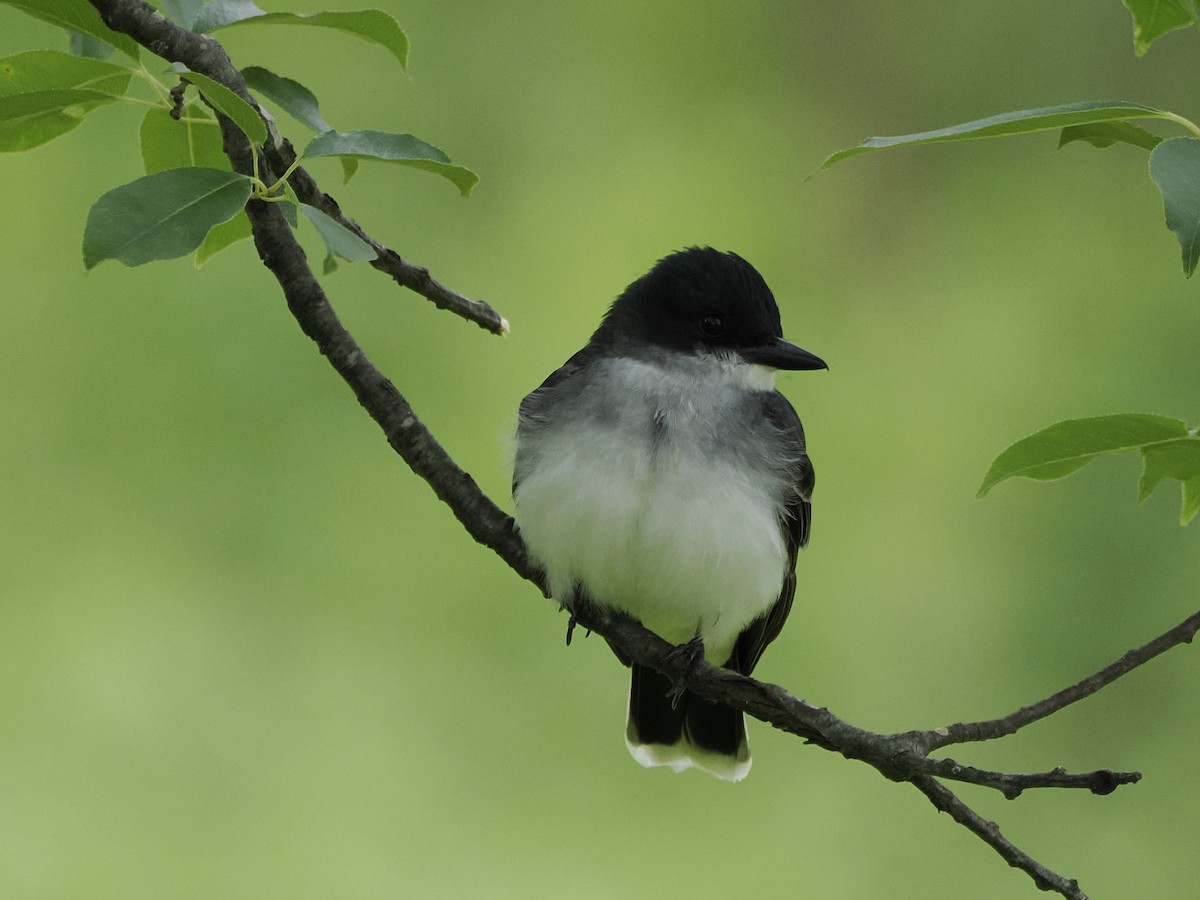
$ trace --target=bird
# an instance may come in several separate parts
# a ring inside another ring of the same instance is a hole
[[[530,558],[541,568],[548,594],[567,611],[588,603],[629,616],[663,639],[714,664],[749,676],[784,624],[796,595],[796,556],[809,540],[814,475],[801,422],[791,403],[775,387],[776,371],[828,369],[822,358],[784,339],[776,300],[760,273],[738,254],[694,246],[664,256],[616,298],[588,342],[520,402],[512,477],[514,520]],[[654,669],[634,663],[613,647],[619,659],[632,669],[625,738],[630,754],[644,766],[702,770],[725,781],[740,781],[750,772],[751,756],[742,713],[703,699]]]

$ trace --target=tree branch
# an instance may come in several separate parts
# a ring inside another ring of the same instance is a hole
[[[398,284],[426,297],[439,308],[448,310],[478,324],[492,333],[503,335],[509,331],[509,323],[488,304],[471,300],[443,285],[432,277],[426,268],[406,262],[397,252],[384,246],[367,233],[352,219],[346,216],[335,199],[321,190],[315,181],[303,167],[297,167],[289,177],[288,181],[302,202],[320,209],[370,245],[379,256],[370,262],[371,266],[391,276]],[[288,171],[297,157],[289,141],[282,140],[277,144],[268,143],[264,148],[264,154],[273,169],[278,172]]]
[[[1200,627],[1200,610],[1179,624],[1138,648],[1129,651],[1116,661],[1084,679],[1038,702],[1022,708],[1002,718],[970,723],[960,723],[931,732],[930,750],[957,743],[991,740],[1014,733],[1020,729],[1095,693],[1107,685],[1169,649],[1181,643],[1190,643]]]
[[[1011,866],[1027,873],[1038,888],[1044,891],[1054,891],[1071,900],[1088,900],[1075,879],[1066,878],[1052,871],[1022,851],[1004,837],[995,823],[981,817],[965,804],[950,790],[931,777],[922,776],[913,780],[913,784],[922,792],[939,811],[948,813],[954,820],[965,827],[994,849]]]
[[[628,618],[593,606],[574,611],[579,624],[604,636],[632,661],[658,669],[703,697],[736,708],[823,748],[869,764],[890,780],[910,782],[936,806],[982,839],[1007,862],[1027,873],[1038,887],[1078,900],[1085,897],[1075,881],[1054,873],[1004,838],[995,824],[980,817],[937,778],[989,786],[1012,798],[1031,788],[1083,788],[1100,795],[1138,779],[1140,774],[1114,772],[1009,774],[975,769],[948,759],[931,759],[928,753],[950,744],[1000,738],[1091,694],[1173,646],[1190,640],[1200,627],[1200,613],[1069,688],[999,719],[888,735],[863,730],[779,687],[700,661],[686,669],[671,645]],[[339,320],[278,205],[251,200],[247,207],[259,256],[278,281],[295,320],[346,383],[406,464],[426,481],[477,541],[495,552],[521,576],[545,591],[541,573],[529,558],[510,518],[482,493],[470,475],[458,467],[391,382],[373,364]],[[110,27],[128,35],[152,52],[220,81],[257,107],[242,77],[217,41],[177,27],[141,0],[90,0]],[[499,333],[508,326],[494,310],[458,295],[365,234],[301,168],[291,178],[298,195],[353,230],[381,254],[374,266],[441,306]],[[253,150],[237,128],[220,116],[227,152],[236,171],[251,174]],[[264,154],[268,168],[283,172],[295,157],[292,148],[272,133]]]
[[[102,2],[91,0],[108,27],[128,35],[151,52],[171,62],[181,62],[191,70],[207,75],[230,89],[261,113],[261,108],[250,92],[242,74],[232,63],[222,45],[213,38],[182,29],[144,2]],[[426,268],[406,262],[398,253],[378,242],[351,220],[343,216],[335,200],[322,192],[303,169],[298,169],[289,179],[303,201],[320,208],[367,242],[378,254],[371,266],[390,275],[398,284],[430,300],[438,307],[452,312],[496,334],[505,334],[510,329],[507,320],[486,303],[469,299],[436,281]],[[263,149],[275,173],[282,174],[296,158],[290,144],[280,139],[271,118],[263,117],[272,138]]]
[[[914,771],[931,776],[989,787],[999,791],[1008,799],[1015,799],[1027,789],[1037,788],[1084,789],[1096,795],[1104,795],[1113,792],[1119,785],[1137,783],[1142,778],[1139,772],[1118,772],[1106,770],[1072,774],[1060,767],[1045,773],[1013,774],[979,769],[961,765],[949,758],[930,759],[918,758],[906,759],[905,764]]]
[[[296,321],[354,392],[362,406],[381,427],[390,445],[416,473],[426,480],[474,538],[500,555],[517,573],[541,586],[540,573],[529,561],[511,519],[480,491],[472,478],[455,463],[419,419],[401,393],[378,370],[341,323],[307,262],[303,251],[277,204],[252,201],[246,206],[260,259],[277,279]],[[106,24],[162,57],[214,78],[258,108],[240,72],[235,68],[219,42],[177,26],[141,0],[91,0]],[[242,134],[220,115],[226,148],[235,170],[248,175],[253,173],[250,147]]]

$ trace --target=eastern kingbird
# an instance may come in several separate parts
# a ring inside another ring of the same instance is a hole
[[[760,274],[739,255],[694,247],[665,257],[618,296],[589,342],[520,403],[513,484],[516,521],[531,557],[543,568],[552,597],[565,608],[588,602],[627,614],[673,645],[689,644],[709,662],[748,675],[784,623],[794,599],[796,552],[808,542],[813,474],[797,412],[775,387],[775,371],[825,369],[822,359],[784,340],[775,299]],[[633,664],[626,739],[631,755],[644,766],[695,767],[732,782],[746,777],[751,761],[742,714],[678,689],[658,671]]]

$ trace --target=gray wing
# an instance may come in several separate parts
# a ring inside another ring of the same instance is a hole
[[[547,407],[560,398],[564,388],[568,388],[571,380],[595,353],[592,347],[586,347],[576,353],[562,366],[549,375],[539,387],[524,398],[519,407],[512,489],[514,495],[519,485],[522,473],[527,465],[531,437],[538,431],[540,426],[545,420]]]
[[[726,667],[745,675],[750,675],[766,648],[779,634],[791,610],[796,586],[795,567],[799,550],[808,543],[811,520],[811,498],[815,480],[813,467],[806,453],[803,429],[795,410],[779,391],[764,395],[762,413],[781,433],[792,451],[788,477],[794,489],[779,524],[785,540],[788,553],[787,570],[780,596],[769,612],[753,622],[739,636],[732,655]]]

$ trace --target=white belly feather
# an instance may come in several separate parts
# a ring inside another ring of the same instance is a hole
[[[636,392],[617,421],[587,421],[536,436],[538,462],[523,473],[516,495],[517,519],[526,544],[545,569],[554,598],[569,605],[577,584],[584,584],[594,602],[629,613],[666,640],[679,645],[700,633],[710,662],[725,663],[739,632],[773,606],[782,588],[788,557],[780,526],[780,477],[702,450],[709,441],[699,432],[722,425],[690,408],[694,387],[682,380],[674,404],[663,413],[664,437],[654,440],[647,422],[653,413]],[[661,400],[662,372],[657,372],[654,390]]]

